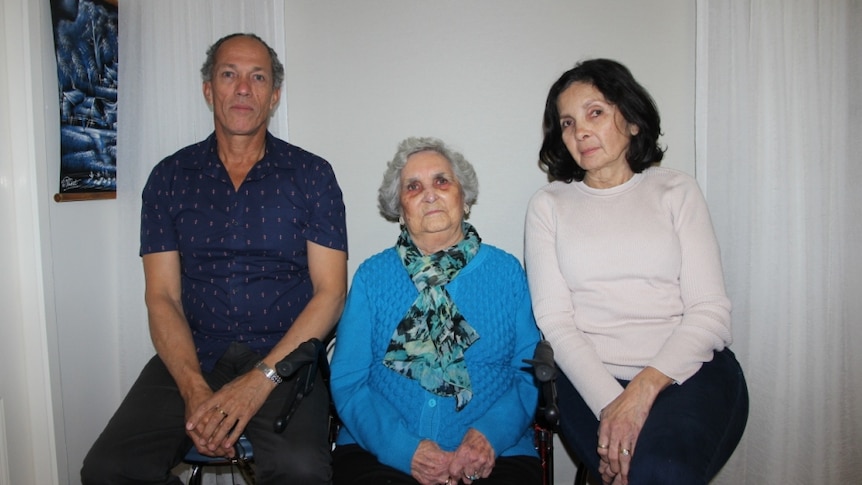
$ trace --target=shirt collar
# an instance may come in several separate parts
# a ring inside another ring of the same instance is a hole
[[[203,155],[196,157],[190,157],[181,161],[181,166],[185,169],[202,170],[210,176],[217,177],[226,171],[218,155],[217,141],[214,131],[204,140],[198,144],[198,151]],[[293,168],[292,158],[274,155],[279,149],[274,136],[267,130],[265,142],[266,147],[263,158],[255,164],[249,173],[247,179],[258,179],[277,170],[288,170]]]

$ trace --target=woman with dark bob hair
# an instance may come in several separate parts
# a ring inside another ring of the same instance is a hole
[[[552,179],[569,182],[583,180],[586,173],[585,169],[577,165],[564,143],[557,99],[572,83],[583,83],[592,85],[603,94],[608,103],[615,105],[625,120],[639,128],[638,133],[631,137],[625,159],[634,173],[639,173],[662,160],[664,152],[657,141],[660,135],[660,115],[651,96],[641,85],[636,82],[626,67],[614,61],[599,59],[579,64],[578,68],[568,71],[551,87],[547,100],[543,120],[544,140],[540,152],[540,162]]]
[[[419,485],[455,484],[524,485],[541,483],[541,466],[534,446],[531,424],[539,394],[522,360],[530,358],[539,340],[523,267],[515,257],[482,241],[475,227],[465,221],[478,195],[478,180],[470,162],[437,138],[406,138],[387,167],[377,196],[381,213],[387,220],[400,222],[400,232],[395,245],[365,260],[356,271],[341,319],[331,367],[331,391],[342,425],[333,454],[334,485],[390,484]]]
[[[580,62],[554,83],[548,95],[544,116],[544,141],[538,157],[551,182],[533,195],[528,208],[525,232],[525,260],[536,322],[553,347],[562,375],[557,379],[562,435],[574,453],[603,484],[707,484],[726,463],[742,436],[748,416],[748,393],[742,371],[731,349],[731,305],[725,291],[719,251],[705,200],[695,180],[686,174],[657,166],[665,154],[659,144],[660,116],[652,98],[625,66],[611,60],[597,59]]]

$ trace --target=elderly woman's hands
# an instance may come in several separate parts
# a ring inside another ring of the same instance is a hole
[[[450,476],[460,478],[464,484],[470,484],[475,480],[489,476],[495,464],[495,454],[494,449],[482,433],[474,429],[470,428],[463,438],[462,442],[455,451],[453,459],[449,467]]]
[[[459,483],[470,484],[475,480],[489,476],[495,464],[495,454],[494,449],[482,433],[470,427],[455,452],[446,452],[440,449],[438,445],[432,441],[426,440],[421,441],[414,454],[411,464],[411,475],[423,485],[436,485],[443,484],[454,485]]]
[[[659,393],[672,383],[671,379],[653,367],[645,367],[629,384],[619,396],[601,411],[597,450],[600,457],[599,471],[604,485],[617,484],[627,485],[628,481],[629,465],[634,454],[638,437],[653,404]]]
[[[430,440],[422,440],[418,446],[413,456],[411,463],[411,474],[421,485],[429,485],[448,484],[453,485],[458,482],[456,477],[453,481],[450,477],[449,466],[455,454],[441,450],[437,444]]]

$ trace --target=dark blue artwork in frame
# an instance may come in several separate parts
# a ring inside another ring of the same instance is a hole
[[[61,139],[61,153],[59,194],[54,199],[72,200],[103,197],[73,197],[77,194],[100,194],[116,196],[116,158],[118,79],[118,11],[117,0],[51,0],[51,5],[58,77]],[[71,196],[63,199],[64,194]]]

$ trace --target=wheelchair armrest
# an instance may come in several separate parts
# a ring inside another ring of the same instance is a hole
[[[286,380],[297,374],[293,384],[292,396],[286,401],[282,411],[275,421],[273,426],[276,433],[283,432],[302,400],[313,391],[318,370],[323,374],[325,381],[328,381],[329,371],[328,361],[326,357],[326,349],[320,340],[313,338],[301,344],[293,351],[276,364],[276,370],[281,377]]]
[[[557,374],[557,368],[554,359],[554,354],[553,349],[548,341],[542,339],[537,345],[532,359],[523,361],[532,366],[534,375],[540,386],[539,417],[552,427],[556,426],[559,421],[559,409],[557,405],[557,394],[555,382]]]

